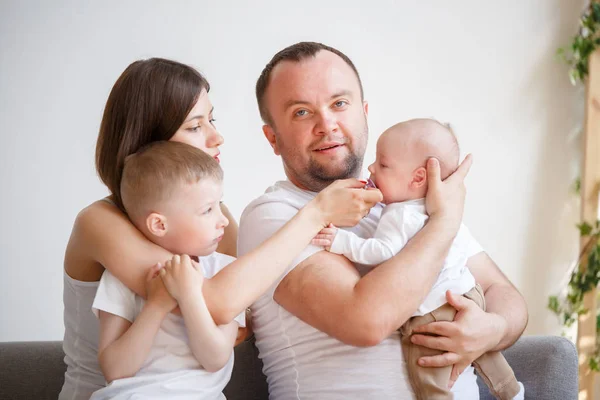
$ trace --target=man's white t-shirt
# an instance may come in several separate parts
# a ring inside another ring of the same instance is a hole
[[[130,378],[118,379],[94,393],[91,399],[95,400],[102,399],[197,399],[210,400],[225,399],[222,391],[230,379],[234,361],[233,349],[227,364],[219,371],[212,373],[203,369],[193,354],[190,347],[184,319],[169,312],[161,324],[146,360],[136,375]],[[144,299],[137,295],[116,278],[107,269],[102,276],[93,305],[93,310],[96,314],[101,310],[125,318],[132,323],[143,308]],[[199,258],[205,277],[210,278],[228,264],[235,260],[233,257],[217,253]],[[241,313],[234,319],[241,327],[245,327],[245,313]]]
[[[413,399],[413,394],[406,376],[406,368],[402,352],[399,333],[395,332],[376,346],[361,348],[347,345],[305,323],[279,305],[273,298],[275,290],[280,282],[290,271],[307,258],[324,249],[310,244],[293,261],[275,284],[252,305],[253,326],[260,357],[263,361],[271,399],[276,400],[300,399],[305,400]],[[241,217],[238,240],[238,254],[242,256],[258,246],[272,235],[296,214],[298,210],[315,197],[317,193],[301,190],[288,181],[280,181],[271,187],[261,196],[248,205]],[[456,399],[479,399],[478,388],[473,370],[470,366],[459,378],[453,389]],[[364,238],[371,237],[376,230],[383,206],[377,205],[359,224],[348,230]],[[355,265],[363,276],[369,269],[362,265]],[[256,265],[256,273],[260,275],[260,265]]]
[[[424,198],[390,204],[384,207],[377,229],[371,238],[361,238],[349,231],[339,230],[335,237],[330,249],[331,253],[342,254],[353,262],[371,266],[376,266],[395,256],[424,226],[428,218],[426,211]],[[449,289],[453,294],[463,295],[472,289],[475,285],[475,279],[466,265],[468,259],[483,250],[479,244],[472,236],[464,224],[462,224],[452,244],[441,271],[431,290],[413,316],[422,316],[431,312],[447,303],[445,294]]]

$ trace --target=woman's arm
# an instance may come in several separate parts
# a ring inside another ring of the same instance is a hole
[[[68,274],[75,279],[86,281],[98,281],[103,271],[102,266],[108,270],[129,288],[142,297],[146,297],[144,282],[147,271],[158,263],[171,258],[173,254],[147,239],[117,207],[105,201],[98,201],[81,211],[75,221],[65,257],[65,268]],[[230,222],[225,231],[225,235],[217,250],[224,254],[235,256],[236,252],[238,226],[226,206],[222,203],[222,209]],[[91,264],[94,268],[86,267]]]

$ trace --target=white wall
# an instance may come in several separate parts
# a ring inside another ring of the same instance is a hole
[[[292,2],[174,1],[12,1],[0,3],[0,268],[0,341],[62,339],[62,257],[74,218],[81,208],[106,194],[93,169],[94,146],[104,102],[116,78],[127,65],[138,58],[157,56],[172,58],[198,67],[210,79],[218,126],[226,139],[222,158],[226,176],[226,202],[238,218],[246,204],[283,173],[281,165],[262,136],[253,91],[260,70],[276,51],[299,40],[316,40],[338,47],[353,59],[361,73],[370,107],[371,137],[367,159],[371,162],[376,138],[383,129],[402,119],[430,115],[454,123],[464,152],[474,152],[475,163],[468,180],[469,191],[465,219],[477,238],[526,296],[531,314],[528,333],[559,333],[555,318],[544,308],[549,294],[557,290],[577,251],[577,200],[568,190],[578,171],[580,139],[576,133],[582,117],[580,93],[568,83],[567,68],[556,60],[555,49],[567,42],[576,29],[583,0],[513,0],[501,2],[461,1],[400,1]]]

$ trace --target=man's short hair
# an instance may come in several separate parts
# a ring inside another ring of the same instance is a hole
[[[157,141],[146,146],[126,158],[120,187],[124,208],[134,223],[140,219],[144,218],[158,206],[170,200],[173,193],[186,184],[194,184],[203,179],[211,178],[219,182],[223,180],[223,172],[217,161],[201,150],[192,146],[182,143],[170,141]]]
[[[264,97],[269,84],[270,77],[273,69],[280,63],[284,61],[288,61],[299,62],[310,57],[314,57],[318,52],[323,50],[331,52],[343,59],[345,63],[349,65],[357,76],[361,94],[361,101],[364,97],[362,83],[358,72],[352,61],[342,52],[332,47],[316,42],[300,42],[293,45],[289,46],[275,54],[268,64],[264,68],[257,81],[256,88],[256,95],[260,114],[263,121],[271,126],[273,122],[265,104]]]

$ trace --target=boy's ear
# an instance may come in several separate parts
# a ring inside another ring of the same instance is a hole
[[[275,155],[279,156],[280,154],[278,147],[277,141],[274,130],[272,129],[270,125],[263,125],[262,129],[265,136],[269,142],[274,151]]]
[[[411,186],[415,189],[423,187],[427,182],[427,171],[425,167],[418,167],[413,173],[413,178],[411,182]]]
[[[146,226],[149,232],[153,235],[159,237],[163,237],[166,235],[168,228],[167,223],[167,219],[164,215],[157,213],[151,213],[146,219]]]

